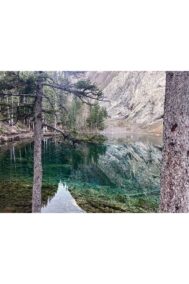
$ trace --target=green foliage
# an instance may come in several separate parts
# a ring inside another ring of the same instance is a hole
[[[76,127],[77,116],[79,115],[81,107],[81,103],[77,98],[73,100],[70,110],[68,114],[68,124],[71,129],[75,129]]]
[[[76,88],[80,89],[84,89],[84,90],[86,89],[92,91],[96,91],[99,89],[95,86],[97,85],[92,84],[89,80],[80,80],[75,84]]]
[[[77,125],[79,118],[81,114],[82,108],[82,103],[79,99],[75,98],[70,102],[72,103],[65,102],[64,104],[67,110],[68,111],[62,110],[60,114],[60,119],[63,126],[73,131],[75,131],[76,130],[78,125]]]
[[[97,86],[94,84],[89,81],[91,80],[79,80],[75,85],[76,89],[83,91],[88,97],[93,99],[94,97],[98,98],[98,99],[102,97],[103,94],[101,90],[99,90]]]
[[[23,71],[12,71],[10,72],[0,72],[0,111],[2,115],[2,120],[10,125],[14,125],[19,121],[31,128],[33,127],[35,96],[38,89],[38,83],[43,81],[43,121],[47,124],[56,126],[57,125],[65,127],[71,130],[75,130],[88,127],[99,129],[103,129],[104,125],[103,123],[104,119],[107,115],[106,111],[97,104],[93,107],[90,108],[90,114],[86,122],[88,110],[87,111],[87,106],[91,101],[93,104],[95,99],[102,99],[102,91],[98,89],[96,85],[91,83],[89,80],[80,80],[75,83],[68,80],[71,78],[66,78],[64,72],[43,72],[35,71],[37,72]]]
[[[104,119],[107,118],[108,115],[106,109],[102,107],[97,103],[93,106],[91,106],[90,113],[90,114],[87,120],[87,124],[89,128],[93,129],[97,128],[95,129],[103,130],[104,128]]]
[[[0,91],[6,92],[11,91],[14,95],[14,92],[22,94],[26,94],[33,93],[35,90],[36,85],[35,80],[36,82],[36,77],[34,72],[26,72],[12,71],[6,72],[0,72]]]

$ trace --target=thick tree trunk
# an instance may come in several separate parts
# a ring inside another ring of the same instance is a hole
[[[41,152],[42,136],[42,86],[39,82],[38,90],[37,91],[37,95],[34,108],[34,114],[35,118],[34,123],[34,165],[33,182],[32,203],[32,212],[40,212],[41,210],[41,197],[42,177],[42,156]]]
[[[161,212],[189,212],[189,72],[166,72],[165,112],[164,113],[164,143],[163,158],[161,176],[161,203],[160,208]]]

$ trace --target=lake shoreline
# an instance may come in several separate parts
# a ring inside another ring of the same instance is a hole
[[[12,142],[16,142],[18,141],[22,142],[22,140],[26,140],[30,139],[34,137],[34,133],[32,132],[21,132],[23,133],[7,134],[0,135],[0,145],[2,145],[6,143]],[[49,137],[60,136],[60,134],[53,132],[44,132],[43,135],[43,137]]]

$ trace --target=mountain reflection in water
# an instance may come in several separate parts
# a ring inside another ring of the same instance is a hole
[[[41,213],[71,213],[69,212],[76,213],[80,213],[84,212],[77,204],[76,202],[68,190],[68,189],[67,185],[62,183],[63,182],[59,182],[57,191],[53,198],[48,200],[47,204],[43,207],[41,209]]]
[[[93,144],[81,144],[74,147],[63,143],[58,139],[54,139],[50,138],[43,141],[43,184],[46,189],[42,189],[42,212],[48,209],[49,199],[55,204],[49,210],[52,212],[74,212],[73,207],[67,210],[62,208],[60,197],[60,202],[54,203],[53,196],[55,201],[60,192],[58,191],[58,184],[60,180],[68,185],[68,190],[72,190],[72,195],[87,201],[91,194],[93,199],[91,202],[95,203],[96,196],[104,201],[110,200],[117,204],[120,202],[124,203],[127,196],[154,196],[159,199],[159,184],[161,153],[161,139],[158,137],[150,137],[146,136],[140,137],[134,136],[117,137],[110,135],[105,143],[97,145]],[[0,212],[30,212],[31,204],[31,190],[33,167],[33,142],[29,142],[24,144],[17,144],[1,147],[0,152]],[[48,186],[53,185],[53,190]]]

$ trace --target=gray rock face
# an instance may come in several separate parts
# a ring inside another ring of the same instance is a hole
[[[108,146],[107,150],[105,155],[101,156],[98,161],[98,166],[105,175],[111,180],[115,182],[118,187],[121,187],[131,193],[135,191],[146,193],[149,191],[151,192],[160,190],[159,189],[160,164],[161,158],[161,150],[156,146],[138,141],[138,142],[131,143],[123,145],[112,145]]]
[[[86,75],[92,82],[96,83],[98,87],[102,89],[106,98],[110,102],[102,102],[101,105],[105,106],[108,112],[110,118],[115,119],[124,119],[130,123],[134,123],[147,125],[160,120],[163,115],[163,111],[165,88],[165,72],[136,72],[111,71],[106,72],[87,72]]]

